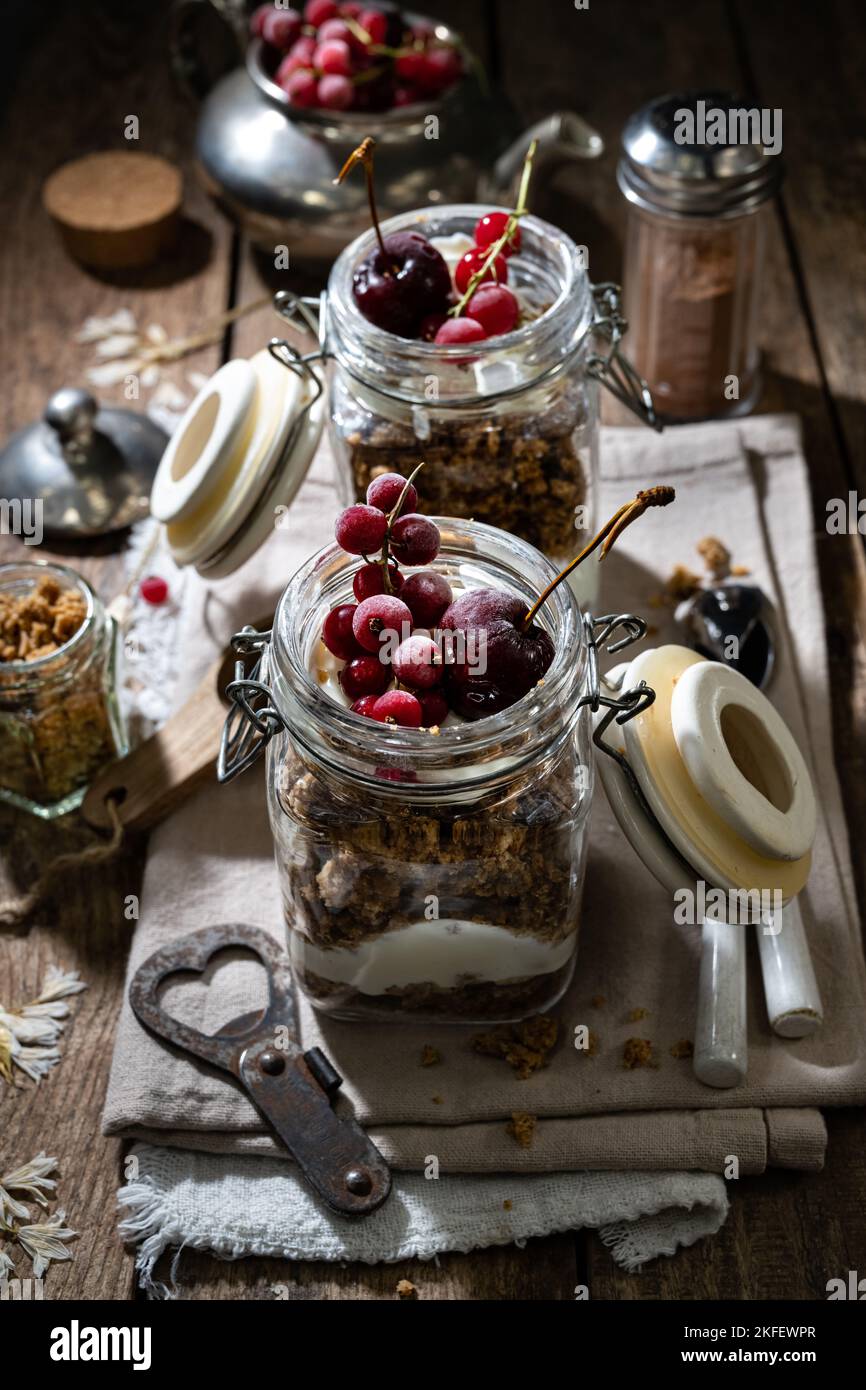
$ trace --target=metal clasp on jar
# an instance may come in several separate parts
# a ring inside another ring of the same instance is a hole
[[[663,425],[656,412],[650,387],[619,349],[619,344],[629,325],[621,311],[621,287],[611,281],[591,286],[596,313],[592,327],[594,334],[609,341],[609,349],[606,354],[592,353],[587,360],[587,374],[595,378],[643,422],[658,432],[663,431]]]

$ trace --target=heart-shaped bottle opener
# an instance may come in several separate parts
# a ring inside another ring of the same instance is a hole
[[[355,1119],[337,1117],[331,1105],[343,1079],[318,1047],[303,1052],[297,1042],[296,1016],[288,957],[265,931],[245,924],[221,924],[192,933],[151,955],[135,973],[129,989],[130,1004],[141,1023],[161,1038],[236,1077],[273,1132],[287,1148],[316,1192],[331,1209],[343,1215],[364,1216],[376,1210],[389,1195],[392,1175],[384,1159]],[[237,1017],[212,1035],[204,1034],[167,1014],[159,1001],[159,987],[168,976],[181,972],[202,973],[216,952],[233,947],[253,951],[267,972],[269,992],[267,1008]]]

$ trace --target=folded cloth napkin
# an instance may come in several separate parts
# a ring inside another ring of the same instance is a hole
[[[427,1024],[395,1027],[336,1023],[300,1003],[302,1045],[322,1047],[345,1078],[343,1098],[396,1168],[419,1169],[435,1153],[443,1172],[684,1169],[722,1173],[734,1155],[741,1173],[758,1173],[768,1165],[820,1168],[826,1134],[817,1106],[866,1102],[866,980],[854,906],[846,832],[832,758],[825,645],[805,469],[796,420],[765,416],[740,423],[683,427],[655,437],[644,431],[607,431],[600,508],[605,516],[641,487],[668,481],[677,487],[677,502],[665,513],[652,513],[628,530],[603,567],[603,610],[644,612],[659,629],[654,641],[676,640],[668,610],[650,604],[676,561],[700,567],[694,545],[712,532],[776,601],[781,646],[772,695],[813,766],[820,810],[812,876],[800,901],[826,1010],[826,1025],[811,1039],[782,1041],[768,1027],[757,958],[749,963],[749,1079],[733,1092],[705,1088],[669,1049],[693,1036],[700,932],[673,924],[671,901],[624,840],[599,790],[594,810],[578,966],[573,986],[557,1009],[565,1040],[546,1068],[521,1081],[503,1061],[474,1053],[466,1029]],[[247,921],[282,936],[281,906],[272,857],[261,767],[223,788],[205,788],[153,834],[129,975],[152,951],[184,933],[219,921]],[[246,1097],[225,1078],[152,1038],[142,1029],[124,1000],[104,1117],[105,1132],[219,1153],[274,1155],[280,1151]],[[323,449],[289,515],[289,523],[231,582],[190,583],[182,616],[183,696],[235,629],[266,612],[299,561],[330,536],[335,506],[330,460]],[[166,997],[170,1010],[207,1031],[263,1002],[263,976],[256,963],[240,958],[215,968],[210,979],[172,984]],[[653,1042],[658,1068],[625,1069],[623,1043],[634,1034]],[[539,1116],[533,1145],[521,1149],[505,1127],[514,1110]],[[581,1023],[598,1036],[594,1056],[576,1050],[567,1042]],[[443,1061],[431,1069],[418,1065],[423,1045],[437,1047]],[[628,1020],[633,1010],[647,1010],[638,1023]]]
[[[213,1155],[135,1144],[125,1164],[136,1163],[137,1174],[120,1193],[119,1201],[126,1214],[119,1227],[123,1239],[139,1244],[136,1261],[143,1287],[154,1296],[173,1296],[177,1257],[172,1265],[172,1289],[154,1280],[154,1266],[165,1248],[186,1246],[211,1251],[225,1258],[258,1255],[292,1259],[385,1262],[526,1241],[530,1237],[594,1226],[620,1266],[633,1272],[652,1259],[718,1231],[727,1214],[728,1203],[723,1179],[711,1174],[673,1173],[554,1173],[513,1178],[506,1174],[428,1180],[419,1174],[399,1173],[385,1205],[363,1221],[345,1221],[323,1207],[287,1163],[272,1159]],[[578,1290],[567,1289],[562,1297],[578,1297]]]

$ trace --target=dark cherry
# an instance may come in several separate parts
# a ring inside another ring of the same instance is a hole
[[[362,566],[355,574],[353,580],[353,592],[359,602],[372,596],[384,593],[385,589],[384,577],[381,563],[371,562]],[[389,563],[388,570],[392,593],[400,593],[404,583],[404,578],[395,563]]]
[[[434,628],[452,601],[453,594],[450,586],[444,576],[434,571],[420,571],[408,577],[400,591],[402,600],[409,606],[415,625],[422,628]]]
[[[475,720],[508,708],[530,691],[548,670],[556,652],[550,634],[533,622],[524,630],[527,602],[516,595],[496,589],[475,589],[464,594],[449,606],[440,621],[441,630],[464,634],[467,649],[461,652],[459,643],[455,642],[453,655],[461,659],[446,665],[445,676],[446,693],[452,708],[466,719]],[[470,650],[468,640],[470,634],[474,638],[475,652]]]
[[[379,328],[403,337],[414,337],[420,322],[430,314],[445,312],[451,287],[450,273],[443,257],[419,231],[394,232],[384,238],[385,254],[378,246],[356,267],[353,278],[353,293],[360,312]]]
[[[363,655],[352,659],[340,672],[339,679],[344,692],[350,701],[354,702],[362,696],[370,694],[382,694],[392,677],[391,669],[381,662],[377,656]]]

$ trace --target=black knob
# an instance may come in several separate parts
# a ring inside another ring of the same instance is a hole
[[[345,1183],[347,1188],[355,1195],[364,1196],[369,1194],[372,1189],[372,1181],[368,1173],[362,1170],[349,1170],[345,1176]]]
[[[268,1049],[261,1053],[259,1059],[259,1064],[261,1071],[269,1075],[278,1075],[284,1071],[285,1067],[285,1059],[281,1054],[275,1051]]]

